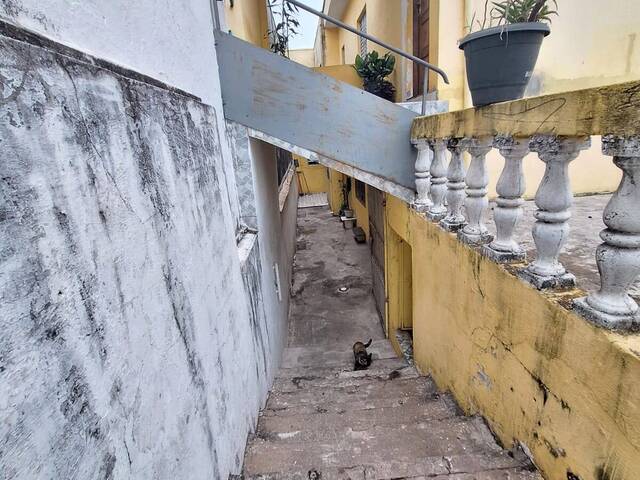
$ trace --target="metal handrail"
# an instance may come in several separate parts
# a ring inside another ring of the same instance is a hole
[[[428,87],[428,82],[429,70],[433,70],[441,76],[446,84],[449,84],[449,79],[445,72],[440,68],[384,42],[375,37],[360,31],[334,18],[303,4],[296,0],[284,0],[306,11],[357,35],[364,38],[406,58],[424,67],[425,71],[423,83],[422,112],[424,116],[426,112],[426,98]]]

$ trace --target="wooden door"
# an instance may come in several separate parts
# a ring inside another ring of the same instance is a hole
[[[377,309],[381,317],[383,328],[386,328],[386,310],[385,275],[385,219],[384,215],[385,205],[385,193],[371,186],[367,186],[367,194],[369,214],[370,240],[372,272],[373,286],[373,293]]]
[[[429,58],[429,0],[413,0],[413,55],[428,62]],[[413,70],[413,88],[414,96],[422,95],[423,91],[424,68],[418,66],[414,63]]]

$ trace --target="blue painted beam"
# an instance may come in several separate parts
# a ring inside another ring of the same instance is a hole
[[[416,153],[410,142],[411,125],[416,113],[265,50],[225,33],[216,32],[216,44],[226,118],[296,146],[330,158],[414,190],[414,163]]]

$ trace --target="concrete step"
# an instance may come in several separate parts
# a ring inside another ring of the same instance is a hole
[[[412,397],[392,398],[390,397],[371,400],[364,402],[352,402],[354,401],[327,403],[319,405],[305,404],[268,409],[264,409],[260,414],[261,417],[306,415],[332,413],[339,414],[364,410],[389,409],[406,407],[420,407],[427,401],[433,401],[432,396],[426,397],[414,396]],[[450,408],[454,410],[458,408],[454,401],[448,396],[443,396],[437,401],[442,401]]]
[[[297,441],[314,441],[342,434],[345,430],[356,431],[365,431],[373,426],[390,427],[394,428],[398,425],[416,424],[456,417],[460,415],[459,409],[452,401],[447,401],[446,396],[433,400],[418,399],[418,401],[392,407],[382,407],[367,409],[338,409],[321,413],[316,410],[308,413],[301,413],[261,416],[255,436],[264,440],[273,439],[281,439],[285,440],[291,438]]]
[[[321,468],[342,468],[357,465],[372,465],[379,469],[386,464],[395,477],[409,477],[427,474],[432,475],[451,473],[448,466],[456,456],[479,454],[484,458],[500,458],[504,453],[497,445],[482,420],[476,417],[455,417],[442,420],[434,420],[412,424],[372,425],[363,431],[349,427],[332,430],[328,429],[296,431],[265,439],[253,438],[245,456],[245,472],[250,475],[268,472],[289,473]],[[423,464],[424,458],[441,459],[445,464],[445,470],[433,471],[432,464]]]
[[[330,350],[326,347],[308,347],[289,347],[285,349],[281,368],[316,367],[320,366],[325,367],[337,367],[346,368],[353,367],[353,352],[351,347]],[[396,359],[398,358],[389,341],[385,339],[373,341],[371,346],[367,350],[372,353],[374,362],[381,359]]]
[[[388,480],[392,479],[417,480],[542,480],[541,476],[528,465],[524,465],[505,454],[483,456],[472,454],[445,458],[441,457],[434,457],[424,458],[410,464],[398,462],[380,463],[369,465],[357,465],[346,467],[332,467],[316,468],[286,472],[269,472],[257,474],[244,474],[244,480],[309,480],[309,471],[314,470],[321,475],[320,479],[343,480]],[[467,465],[470,469],[463,472],[450,466],[450,462],[459,462]],[[473,465],[475,461],[489,459],[494,463],[493,468],[485,469],[483,463]]]
[[[376,379],[378,380],[363,379],[360,384],[329,387],[321,386],[282,392],[272,391],[266,405],[265,410],[276,410],[298,406],[311,406],[326,409],[328,405],[337,403],[359,405],[360,407],[378,399],[393,399],[398,400],[413,397],[427,398],[428,396],[437,394],[437,389],[434,383],[429,379],[423,377],[419,378]]]
[[[451,474],[431,476],[404,477],[408,480],[543,480],[543,478],[537,471],[532,471],[528,468],[510,468],[506,469],[487,470],[480,472]]]
[[[340,370],[329,373],[325,371],[309,371],[302,375],[287,377],[280,377],[276,379],[272,388],[272,392],[286,393],[313,388],[319,388],[332,389],[353,386],[360,386],[371,382],[404,379],[418,379],[419,375],[415,368],[402,365],[401,368],[392,369],[388,367],[376,368],[371,367],[370,369],[359,371],[346,371]]]
[[[279,379],[284,378],[307,377],[311,376],[315,377],[334,378],[339,377],[343,378],[350,377],[372,377],[387,376],[394,371],[407,369],[408,365],[405,360],[400,358],[380,359],[374,359],[371,366],[365,370],[353,371],[353,355],[351,355],[351,360],[348,365],[330,366],[323,366],[319,365],[315,366],[284,368],[281,367],[275,378]],[[403,375],[408,374],[408,370],[403,372]]]

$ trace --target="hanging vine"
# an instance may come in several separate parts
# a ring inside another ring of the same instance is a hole
[[[270,49],[277,54],[287,57],[289,56],[289,42],[292,37],[297,34],[300,26],[299,22],[297,18],[299,11],[297,7],[284,0],[269,0],[268,5],[274,15],[274,27],[268,31],[270,43]],[[278,21],[275,23],[275,17],[278,17]]]

